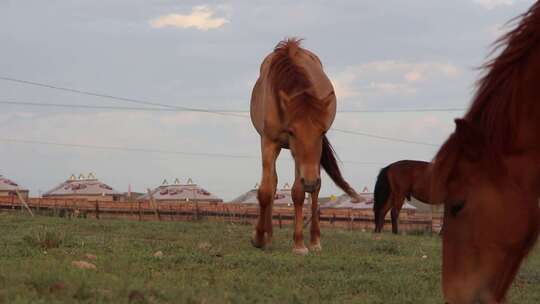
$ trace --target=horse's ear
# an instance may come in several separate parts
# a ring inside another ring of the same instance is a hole
[[[279,95],[280,101],[279,101],[282,106],[282,107],[287,108],[287,107],[290,103],[292,99],[292,98],[289,97],[287,93],[286,94],[283,90],[279,90]]]
[[[481,131],[470,122],[464,119],[455,119],[456,128],[455,133],[464,154],[469,160],[474,161],[478,160],[482,156],[484,144],[484,137]]]

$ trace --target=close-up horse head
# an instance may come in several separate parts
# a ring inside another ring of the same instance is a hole
[[[532,247],[537,237],[539,220],[537,198],[524,192],[523,185],[512,179],[512,166],[520,165],[514,161],[494,158],[484,148],[482,135],[467,120],[456,120],[456,130],[441,150],[435,162],[437,173],[444,172],[444,176],[438,181],[442,183],[436,191],[436,197],[444,202],[445,206],[443,242],[443,291],[448,303],[491,303],[502,300],[515,276],[521,262]],[[451,146],[455,149],[452,153],[447,153]]]
[[[540,124],[540,109],[538,101],[540,89],[537,85],[540,79],[540,3],[536,2],[519,20],[519,24],[499,40],[497,46],[504,49],[496,57],[484,66],[485,74],[478,83],[478,88],[471,107],[463,119],[456,120],[456,129],[440,149],[435,158],[432,191],[435,198],[445,205],[443,243],[443,293],[448,303],[490,303],[503,301],[524,259],[534,246],[540,229],[540,212],[538,202],[540,195]]]

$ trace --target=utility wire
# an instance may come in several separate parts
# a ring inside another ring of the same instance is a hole
[[[112,146],[96,145],[80,144],[45,141],[8,138],[0,138],[0,142],[9,143],[32,144],[53,146],[99,150],[110,150],[127,152],[150,153],[169,154],[176,155],[200,157],[219,158],[242,159],[259,159],[258,156],[238,154],[215,153],[199,152],[191,152],[172,150],[156,149],[140,148],[128,147]],[[373,162],[351,161],[340,161],[343,163],[369,165],[384,165],[383,163]]]
[[[114,96],[109,94],[97,93],[84,90],[69,88],[48,84],[2,76],[0,76],[0,80],[8,81],[26,85],[41,87],[85,95],[111,99],[126,102],[163,107],[174,109],[187,111],[209,113],[226,116],[233,116],[237,117],[248,118],[246,115],[238,114],[237,113],[223,112],[207,109],[178,106],[146,101],[137,99]],[[438,146],[430,143],[426,143],[410,140],[390,137],[371,134],[350,130],[339,129],[331,128],[331,130],[347,134],[361,136],[383,140],[428,146]]]
[[[12,143],[33,144],[78,148],[87,149],[112,150],[120,151],[135,152],[155,153],[168,154],[173,154],[189,156],[197,156],[210,157],[227,158],[250,159],[255,159],[255,156],[236,154],[211,153],[201,152],[190,152],[170,150],[157,149],[139,148],[135,148],[115,146],[90,145],[86,144],[81,144],[65,143],[46,141],[30,140],[10,138],[0,138],[0,142]]]
[[[0,100],[0,104],[19,106],[53,107],[62,108],[70,108],[93,109],[116,110],[141,111],[160,112],[186,112],[191,110],[167,108],[145,107],[132,107],[110,106],[79,104],[44,103],[36,102],[20,102],[4,100]],[[427,108],[421,109],[397,109],[375,110],[338,110],[337,113],[406,113],[429,112],[456,112],[463,111],[466,109],[456,108],[435,108],[431,109]],[[223,109],[213,110],[220,113],[248,113],[248,110]],[[243,115],[241,116],[248,117]]]
[[[47,84],[24,80],[1,76],[0,75],[0,80],[8,81],[22,84],[40,87],[69,92],[79,94],[103,98],[111,99],[126,102],[170,108],[173,109],[196,112],[201,112],[227,116],[232,116],[247,117],[244,115],[238,115],[240,114],[221,112],[207,109],[188,107],[171,105],[141,100],[132,98],[120,97],[107,94],[99,93],[92,92],[83,90],[64,87]]]
[[[332,131],[348,134],[355,135],[379,139],[390,141],[406,143],[413,144],[422,145],[426,146],[439,147],[440,145],[424,142],[410,140],[391,137],[375,135],[372,134],[355,131],[348,130],[336,128],[331,128]]]

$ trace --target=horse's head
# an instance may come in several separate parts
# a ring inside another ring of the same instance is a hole
[[[456,130],[442,149],[435,160],[435,183],[439,183],[435,195],[445,203],[443,242],[443,289],[446,301],[450,303],[490,303],[503,300],[507,289],[515,276],[521,262],[536,240],[539,226],[539,215],[537,198],[526,193],[518,181],[512,178],[512,172],[506,158],[502,156],[495,156],[486,148],[484,136],[474,125],[465,120],[456,120]]]
[[[285,92],[280,91],[280,101],[285,123],[283,130],[288,139],[289,147],[295,161],[297,173],[305,192],[314,192],[319,188],[321,180],[320,177],[320,165],[323,141],[323,137],[332,124],[335,114],[335,95],[333,92],[323,99],[317,99],[307,92],[303,92],[289,97]]]

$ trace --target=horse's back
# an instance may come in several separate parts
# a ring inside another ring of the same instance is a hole
[[[250,113],[252,122],[255,128],[260,135],[271,133],[275,137],[281,124],[279,112],[279,102],[275,97],[272,90],[271,79],[269,76],[273,57],[275,53],[273,52],[266,56],[261,65],[260,70],[260,74],[253,89],[251,98]],[[295,56],[296,64],[305,70],[307,76],[312,85],[307,91],[316,98],[321,100],[329,96],[334,90],[331,82],[323,70],[322,64],[317,56],[310,51],[300,47],[299,51]]]
[[[303,50],[298,54],[298,64],[303,68],[304,68],[312,84],[310,92],[316,98],[321,100],[325,98],[334,91],[333,85],[323,69],[322,63],[316,55],[310,51],[305,49],[301,49]]]

